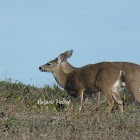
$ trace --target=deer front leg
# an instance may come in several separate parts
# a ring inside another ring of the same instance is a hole
[[[78,93],[78,100],[79,110],[80,112],[82,108],[83,96],[84,90],[81,90],[81,89],[77,91]]]

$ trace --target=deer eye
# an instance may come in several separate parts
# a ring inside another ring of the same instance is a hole
[[[46,65],[50,66],[52,64],[48,63]]]

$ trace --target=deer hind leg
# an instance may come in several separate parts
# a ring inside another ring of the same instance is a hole
[[[122,114],[123,110],[123,103],[120,96],[119,89],[120,88],[119,81],[118,81],[113,85],[112,89],[111,94],[112,92],[112,96],[114,100],[119,106],[120,111]]]
[[[104,87],[101,87],[102,94],[106,97],[106,101],[107,101],[109,107],[108,108],[109,113],[110,113],[114,105],[114,101],[111,94],[111,90],[110,90],[107,88],[103,86]]]
[[[119,92],[112,92],[112,96],[114,100],[119,106],[120,111],[122,114],[123,110],[123,103],[119,94]]]
[[[80,112],[82,108],[83,98],[84,90],[78,90],[78,100],[79,110]]]
[[[111,112],[114,105],[114,101],[111,96],[110,92],[107,92],[105,93],[109,95],[106,95],[106,99],[109,106],[108,111],[109,109],[109,114]]]

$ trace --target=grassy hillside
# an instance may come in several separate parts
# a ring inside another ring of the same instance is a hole
[[[78,112],[77,102],[64,91],[60,89],[55,85],[51,89],[48,85],[43,88],[39,88],[32,86],[28,85],[24,85],[21,83],[16,83],[1,81],[0,84],[0,139],[3,140],[17,139],[24,140],[28,139],[35,140],[45,139],[52,140],[62,140],[69,139],[74,140],[97,139],[115,140],[122,139],[131,139],[138,140],[140,137],[140,105],[130,97],[127,93],[121,96],[124,101],[125,101],[124,112],[123,114],[120,114],[116,104],[113,111],[110,115],[107,112],[107,104],[105,101],[104,97],[102,97],[100,105],[97,105],[96,101],[92,99],[89,101],[84,103],[83,108],[81,113]],[[69,107],[67,103],[70,103]]]

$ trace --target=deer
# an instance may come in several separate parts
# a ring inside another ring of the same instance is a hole
[[[65,73],[63,69],[62,68],[63,62],[70,56],[67,56],[62,54],[58,56],[58,57],[51,61],[39,67],[39,70],[43,72],[51,72],[59,85],[61,87],[66,90],[68,94],[78,99],[79,112],[80,111],[81,111],[84,94],[98,92],[100,91],[106,98],[109,107],[108,108],[109,114],[112,110],[114,105],[114,100],[119,106],[120,111],[122,114],[123,110],[123,103],[120,97],[119,90],[122,85],[125,86],[125,75],[123,71],[109,62],[103,62],[95,64],[89,64],[80,68],[77,68],[73,70],[69,73]]]
[[[125,72],[126,83],[125,88],[132,96],[134,99],[140,103],[140,65],[134,64],[136,63],[124,62],[111,62],[112,64],[121,69]],[[78,68],[76,68],[67,62],[67,59],[65,59],[65,60],[62,64],[62,68],[65,73],[68,73],[72,71]],[[62,54],[66,56],[68,57],[66,58],[70,58],[73,52],[73,50],[69,50],[71,51],[67,51],[61,54],[62,56]],[[100,100],[100,92],[96,92],[98,93],[94,93],[95,98],[97,98],[99,104]]]
[[[62,64],[61,65],[64,72],[65,73],[67,74],[71,72],[76,69],[79,69],[73,66],[69,63],[68,64],[67,59],[71,57],[73,53],[73,50],[69,50],[71,51],[67,51],[59,55],[63,55],[65,59],[64,60]],[[89,98],[90,99],[92,97],[96,99],[98,104],[100,103],[100,92],[94,92],[96,93],[91,94],[93,93],[86,94],[86,100],[87,102]]]

